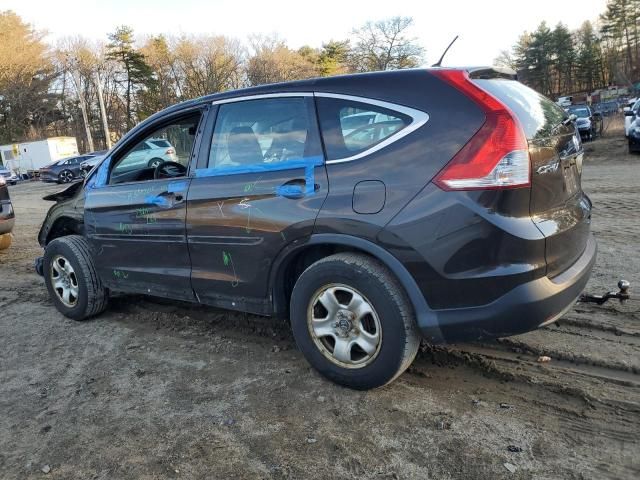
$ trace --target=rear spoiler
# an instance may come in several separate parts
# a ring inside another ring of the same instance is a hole
[[[500,78],[513,80],[517,80],[517,73],[513,70],[509,68],[503,67],[497,67],[479,67],[467,69],[468,72],[471,79],[491,79]]]

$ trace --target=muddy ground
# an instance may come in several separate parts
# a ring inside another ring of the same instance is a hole
[[[311,370],[296,347],[286,324],[258,317],[128,295],[114,300],[109,310],[95,320],[79,323],[62,317],[50,303],[42,279],[34,274],[31,262],[41,253],[35,237],[49,204],[39,198],[60,188],[31,182],[10,188],[17,215],[14,246],[0,254],[0,478],[115,479],[189,478],[538,479],[632,479],[640,476],[640,301],[601,306],[577,305],[553,327],[495,342],[422,349],[410,370],[388,387],[368,392],[357,392],[338,387]],[[628,154],[618,118],[602,138],[586,145],[583,186],[594,202],[593,228],[599,243],[599,257],[588,290],[598,293],[613,287],[621,276],[629,280],[640,295],[640,156]],[[538,355],[550,355],[551,363],[537,363]]]

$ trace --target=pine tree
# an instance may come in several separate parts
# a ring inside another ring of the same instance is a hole
[[[107,46],[107,53],[106,58],[118,62],[123,69],[120,73],[121,77],[118,82],[125,85],[125,89],[124,93],[126,106],[126,126],[127,130],[133,126],[132,105],[133,94],[142,87],[149,85],[153,83],[152,71],[145,61],[144,55],[136,50],[134,46],[134,39],[133,30],[127,26],[121,26],[116,28],[115,32],[108,35],[110,42]]]
[[[576,57],[572,34],[564,24],[559,23],[552,32],[553,65],[557,82],[553,91],[556,95],[560,95],[564,92],[571,92],[573,85],[573,71],[575,67]]]
[[[602,66],[599,40],[594,31],[592,24],[586,20],[577,32],[577,42],[578,46],[577,61],[577,77],[579,82],[580,88],[591,92],[595,87],[599,86],[603,83],[601,75]]]

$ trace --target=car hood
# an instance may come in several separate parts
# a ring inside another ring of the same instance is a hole
[[[77,192],[83,185],[83,182],[79,181],[72,184],[65,189],[59,192],[44,196],[42,200],[50,201],[54,201],[58,202],[58,201],[73,197]]]

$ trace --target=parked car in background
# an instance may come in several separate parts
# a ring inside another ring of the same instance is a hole
[[[80,176],[84,178],[104,157],[104,151],[94,157],[88,159],[84,161],[80,164]]]
[[[389,384],[411,364],[423,336],[430,344],[517,334],[554,322],[574,304],[588,280],[596,257],[596,243],[590,231],[591,202],[581,189],[583,148],[576,127],[558,105],[517,81],[514,72],[489,68],[459,69],[411,69],[297,81],[222,93],[180,103],[146,119],[122,138],[85,180],[44,199],[54,201],[37,238],[45,254],[35,262],[55,307],[66,316],[81,321],[105,310],[111,292],[146,294],[289,319],[296,342],[309,363],[331,380],[359,390]],[[178,151],[169,153],[170,145],[155,140],[168,137]],[[368,118],[354,129],[354,118]],[[164,157],[153,157],[148,150],[163,152]],[[150,160],[166,158],[157,166]]]
[[[42,168],[39,171],[41,181],[45,182],[68,183],[72,182],[74,179],[81,178],[80,171],[80,166],[82,162],[94,157],[96,155],[90,154],[83,155],[62,159],[54,162]]]
[[[623,112],[624,110],[625,112],[631,110],[633,106],[639,99],[634,97],[635,98],[628,99],[625,101],[626,103],[623,108]]]
[[[15,185],[19,179],[17,175],[5,167],[1,165],[0,166],[0,177],[4,178],[5,182],[11,185]]]
[[[0,175],[0,251],[7,248],[11,245],[12,239],[11,232],[14,225],[14,217],[15,217],[7,186],[7,182],[4,176]]]
[[[640,152],[640,116],[637,116],[631,123],[629,128],[629,132],[627,137],[628,141],[628,149],[629,153],[635,153]]]
[[[575,105],[567,108],[567,112],[570,114],[576,115],[576,125],[580,134],[583,139],[591,140],[602,132],[602,118],[600,114],[595,114],[589,106],[585,105]]]
[[[640,100],[636,100],[629,109],[625,109],[624,114],[625,115],[624,120],[625,136],[629,136],[629,132],[632,124],[637,117],[640,110]]]
[[[142,167],[148,167],[155,168],[164,162],[177,162],[178,160],[175,149],[169,141],[163,138],[151,138],[140,142],[130,154],[125,163],[121,163],[118,167],[121,172],[131,170],[135,170]]]

